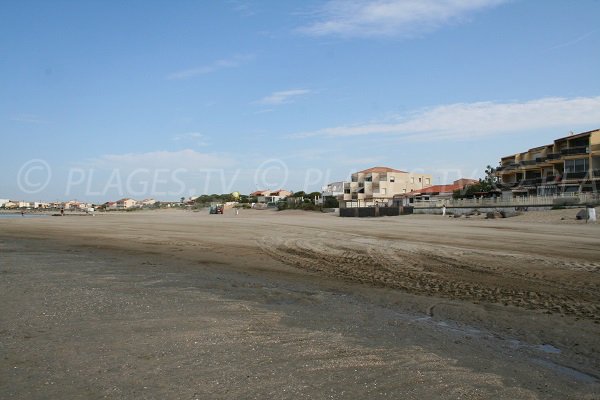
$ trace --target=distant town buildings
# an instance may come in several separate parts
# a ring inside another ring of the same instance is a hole
[[[580,199],[589,196],[584,193],[600,193],[600,128],[558,138],[553,143],[533,148],[523,152],[501,157],[499,166],[492,173],[498,179],[497,186],[485,192],[476,192],[477,201],[488,197],[495,202],[522,201],[525,197],[542,196],[553,201],[552,197],[572,197],[576,193]],[[310,199],[299,196],[288,201],[321,205],[330,197],[336,197],[340,208],[351,208],[401,206],[419,205],[428,207],[432,204],[443,205],[451,203],[455,190],[462,190],[478,181],[471,179],[458,179],[451,184],[433,185],[431,174],[407,172],[388,167],[379,166],[352,173],[350,181],[336,181],[322,187],[320,197],[314,193]],[[62,202],[34,202],[11,199],[0,199],[0,209],[23,209],[36,210],[45,209],[79,211],[89,211],[90,207],[104,210],[129,210],[141,208],[172,207],[194,207],[198,196],[192,196],[186,201],[182,196],[181,201],[159,202],[152,198],[141,200],[126,198],[107,202],[96,207],[90,203],[73,200]],[[259,190],[248,195],[263,209],[292,196],[293,192],[283,189],[273,190]],[[244,202],[249,200],[244,196]]]
[[[375,167],[364,170],[351,174],[351,182],[344,182],[344,189],[343,194],[339,197],[340,207],[365,207],[391,204],[395,195],[404,194],[431,186],[432,182],[432,176],[428,174],[419,174],[402,171],[387,167]]]
[[[513,196],[536,195],[556,195],[568,193],[587,192],[597,192],[600,188],[600,129],[574,134],[557,139],[551,144],[530,149],[524,152],[502,157],[495,173],[499,180],[499,186],[505,192],[512,192]]]

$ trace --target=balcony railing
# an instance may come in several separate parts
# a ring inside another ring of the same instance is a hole
[[[536,157],[535,161],[538,163],[542,163],[546,161],[547,159],[547,157]]]
[[[540,178],[535,178],[533,179],[527,179],[523,180],[520,182],[521,186],[534,186],[542,182]]]
[[[561,158],[562,154],[560,153],[548,153],[547,156],[547,160],[556,160]]]
[[[585,171],[581,172],[565,172],[564,177],[564,179],[570,180],[577,179],[584,179],[588,177],[589,173],[588,171]]]
[[[523,166],[535,165],[536,164],[536,160],[525,160],[520,162],[520,164]]]
[[[587,146],[581,146],[577,147],[574,147],[561,150],[561,154],[564,155],[569,155],[588,154],[589,152],[589,147]]]

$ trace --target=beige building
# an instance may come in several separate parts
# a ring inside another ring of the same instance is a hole
[[[116,204],[117,209],[128,209],[136,206],[137,205],[137,201],[130,198],[124,198],[117,201]]]
[[[353,173],[351,177],[351,182],[344,182],[344,194],[339,197],[340,203],[340,207],[366,207],[380,205],[391,205],[394,195],[404,194],[430,186],[432,183],[432,176],[428,174],[411,173],[386,167],[375,167]]]
[[[526,195],[550,195],[583,192],[597,192],[600,188],[600,129],[570,135],[557,139],[551,144],[530,149],[525,152],[503,157],[500,162],[500,166],[496,170],[496,175],[500,180],[500,187],[504,192],[512,191],[515,196]]]

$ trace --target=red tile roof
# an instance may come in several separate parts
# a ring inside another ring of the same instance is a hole
[[[436,185],[425,188],[418,191],[415,191],[423,194],[438,193],[445,193],[452,192],[455,190],[462,189],[463,187],[462,185],[454,184],[449,184],[445,185]]]
[[[467,184],[457,184],[435,185],[431,186],[421,189],[412,191],[408,193],[401,195],[404,196],[413,196],[423,194],[449,193],[454,191],[462,189],[467,186],[471,183],[475,183],[477,181],[464,179],[464,181],[472,181],[470,182],[464,182]]]
[[[397,170],[392,168],[386,167],[374,167],[359,171],[357,172],[360,173],[378,173],[389,172],[406,173],[405,171]]]
[[[284,189],[279,189],[275,191],[272,191],[270,195],[273,196],[278,196],[282,195],[282,192],[287,195],[291,194],[292,193]]]
[[[274,191],[268,190],[261,190],[253,192],[249,195],[252,197],[263,196],[279,196],[283,193],[287,195],[291,194],[292,193],[284,189],[279,189]]]

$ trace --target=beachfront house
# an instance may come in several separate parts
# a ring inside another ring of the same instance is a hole
[[[272,191],[270,190],[262,190],[256,191],[250,194],[250,197],[257,197],[257,203],[275,203],[288,197],[292,195],[292,192],[282,189]]]
[[[351,175],[351,182],[344,182],[343,193],[338,198],[340,204],[340,208],[355,207],[370,207],[391,205],[395,195],[404,194],[431,186],[433,177],[429,174],[412,173],[387,167],[373,167],[368,169],[356,172]]]
[[[593,192],[597,193],[600,188],[600,129],[570,135],[556,139],[553,143],[533,148],[524,152],[502,157],[499,165],[494,172],[499,179],[499,185],[504,197],[518,197],[536,195],[557,195],[587,192]]]
[[[3,207],[6,209],[10,209],[17,208],[18,206],[18,202],[12,201],[9,200],[3,204]]]
[[[417,203],[428,203],[433,205],[449,203],[452,199],[454,191],[464,189],[469,185],[477,183],[479,181],[472,179],[463,178],[453,182],[452,184],[436,185],[430,186],[425,188],[412,191],[408,193],[395,195],[393,203],[396,206],[411,206]]]
[[[330,196],[332,197],[336,197],[340,196],[344,194],[344,185],[350,182],[343,181],[339,181],[337,182],[333,182],[326,185],[321,188],[321,193],[322,197],[326,197]]]
[[[157,202],[156,200],[152,198],[147,198],[149,199],[145,199],[140,202],[140,206],[143,207],[149,207],[153,205]]]

